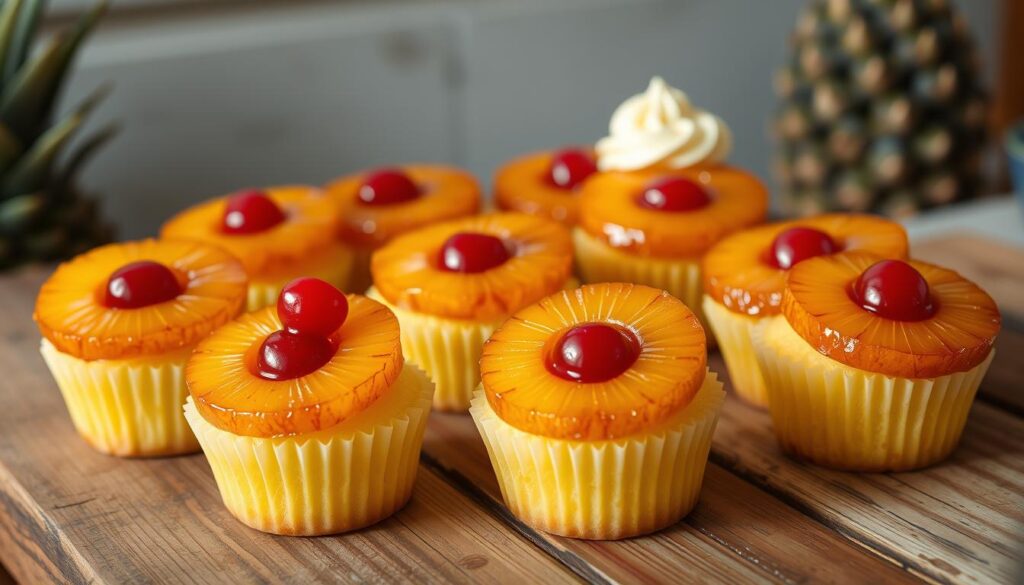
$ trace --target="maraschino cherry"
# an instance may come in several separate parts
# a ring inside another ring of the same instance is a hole
[[[266,338],[259,349],[256,366],[258,375],[268,380],[285,380],[301,377],[316,371],[330,360],[337,349],[331,337],[345,321],[348,313],[348,301],[343,293],[328,283],[317,278],[298,278],[284,287],[278,299],[277,310],[284,329],[272,333]]]
[[[172,300],[184,291],[173,270],[162,264],[148,259],[127,264],[112,273],[109,278],[105,289],[104,304],[110,308],[127,309],[140,308]]]
[[[587,323],[573,327],[563,334],[553,346],[547,364],[549,371],[565,379],[585,383],[599,383],[615,378],[627,370],[639,358],[640,346],[635,334],[618,326],[601,323]]]
[[[251,190],[238,193],[229,197],[227,201],[221,224],[222,231],[229,234],[249,234],[258,233],[269,229],[283,222],[286,218],[285,214],[278,206],[265,192],[257,190]]]
[[[839,245],[825,232],[807,227],[794,227],[781,232],[774,240],[768,252],[768,258],[769,262],[780,269],[787,270],[804,260],[817,256],[833,254],[839,251]]]
[[[418,198],[421,194],[421,189],[408,175],[399,169],[391,168],[385,168],[373,172],[367,175],[358,190],[358,198],[362,204],[374,206],[379,205],[388,205],[410,201]]]
[[[867,268],[852,285],[851,297],[863,308],[884,318],[901,321],[918,321],[930,318],[935,312],[936,308],[930,294],[929,285],[923,276],[908,263],[898,260],[882,260]]]
[[[575,189],[588,177],[597,171],[596,163],[592,155],[582,150],[576,149],[565,149],[555,153],[548,169],[548,181],[561,189],[571,190]]]
[[[638,198],[637,202],[642,207],[658,211],[673,212],[685,212],[703,208],[712,201],[708,193],[699,183],[683,177],[666,177],[654,181],[648,184]]]
[[[439,251],[439,267],[443,270],[450,272],[467,273],[478,273],[486,271],[501,265],[511,258],[511,253],[505,241],[493,235],[471,232],[459,232],[448,238]]]

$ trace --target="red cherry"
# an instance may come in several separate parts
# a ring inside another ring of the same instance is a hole
[[[852,298],[866,310],[888,319],[903,321],[918,321],[930,318],[935,312],[936,308],[931,298],[928,284],[924,277],[908,263],[898,260],[882,260],[867,268],[854,283],[852,289]]]
[[[548,181],[559,188],[569,190],[576,189],[586,178],[597,171],[596,162],[590,153],[577,149],[565,149],[555,153],[548,169]]]
[[[420,188],[413,182],[409,176],[399,169],[385,168],[371,173],[366,176],[358,191],[358,197],[361,203],[368,205],[388,205],[410,201],[418,198],[421,194]]]
[[[316,371],[330,360],[336,349],[326,337],[302,333],[280,330],[272,333],[265,339],[259,350],[257,361],[257,374],[264,379],[279,381],[301,377]]]
[[[126,264],[112,273],[109,277],[105,291],[104,304],[109,307],[123,309],[139,308],[172,300],[183,292],[183,288],[172,270],[163,264],[148,260]]]
[[[348,302],[345,294],[332,285],[320,279],[309,277],[303,277],[291,281],[282,290],[277,301],[277,311],[280,319],[285,328],[292,332],[327,337],[333,334],[344,322],[348,314]]]
[[[231,234],[250,234],[265,231],[277,225],[286,219],[285,214],[265,192],[256,190],[251,190],[238,193],[229,197],[227,201],[221,223],[222,231]]]
[[[695,210],[706,206],[711,202],[711,198],[705,189],[699,184],[689,179],[681,177],[667,177],[653,181],[648,184],[638,199],[638,204],[642,207],[658,211],[675,212],[682,212]]]
[[[547,363],[548,370],[564,379],[586,383],[602,382],[615,378],[627,370],[636,360],[640,353],[640,344],[633,333],[621,327],[600,323],[588,323],[572,327],[556,342]]]
[[[511,254],[504,240],[494,236],[486,234],[467,232],[461,232],[453,235],[444,243],[439,252],[439,264],[442,269],[450,272],[469,273],[480,273],[499,266],[511,258]]]
[[[805,227],[794,227],[781,232],[773,241],[768,254],[768,258],[771,264],[781,269],[787,270],[802,261],[816,256],[833,254],[839,251],[839,245],[826,233],[816,229]]]

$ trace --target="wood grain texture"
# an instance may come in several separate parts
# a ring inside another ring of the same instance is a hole
[[[150,460],[121,460],[96,453],[75,435],[58,391],[38,355],[38,336],[28,317],[42,273],[29,272],[5,281],[0,289],[0,320],[5,324],[0,343],[0,429],[0,545],[5,563],[22,582],[204,582],[330,582],[339,580],[369,582],[573,582],[579,579],[556,559],[544,553],[490,511],[479,506],[430,469],[421,469],[411,504],[389,520],[351,535],[308,539],[270,536],[250,529],[233,519],[223,506],[210,471],[202,455]]]

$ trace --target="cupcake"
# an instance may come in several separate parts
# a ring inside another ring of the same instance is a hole
[[[250,282],[247,310],[252,311],[275,303],[282,287],[294,278],[306,275],[321,278],[339,288],[346,289],[352,262],[352,252],[334,239],[338,219],[336,206],[315,188],[303,186],[288,186],[244,191],[205,202],[179,213],[162,227],[162,237],[170,239],[189,239],[213,244],[223,248],[239,258],[248,273]]]
[[[706,336],[694,314],[679,300],[660,290],[633,284],[599,284],[557,293],[516,313],[486,343],[481,361],[482,389],[476,393],[470,411],[486,445],[505,503],[515,516],[536,529],[573,538],[618,539],[652,532],[677,522],[693,508],[698,498],[712,437],[724,395],[721,383],[706,369]]]
[[[222,250],[198,242],[145,240],[102,246],[62,264],[41,287],[33,316],[42,334],[41,353],[63,395],[76,430],[92,446],[103,453],[127,457],[163,456],[194,452],[199,448],[180,411],[187,395],[183,371],[190,352],[206,334],[235,317],[245,306],[247,283],[242,264]]]
[[[571,280],[572,248],[568,232],[558,223],[538,217],[514,213],[500,213],[451,221],[424,228],[397,238],[374,254],[372,264],[374,287],[367,293],[394,311],[401,325],[403,350],[410,361],[424,369],[437,385],[434,408],[447,411],[466,411],[479,380],[478,364],[483,344],[493,331],[515,311],[567,286]]]
[[[352,274],[351,291],[363,292],[371,285],[370,258],[373,252],[395,236],[433,223],[477,214],[480,208],[480,188],[475,178],[465,171],[450,166],[417,164],[369,171],[340,178],[326,186],[326,192],[339,206],[341,214],[340,233],[341,241],[354,250],[355,258]]]
[[[759,180],[746,172],[723,164],[731,143],[729,131],[720,119],[691,105],[684,94],[655,77],[646,93],[628,99],[613,115],[610,136],[599,141],[596,148],[599,172],[584,181],[579,198],[579,225],[573,232],[580,274],[585,282],[633,282],[664,289],[683,300],[703,320],[700,310],[702,291],[700,260],[704,253],[725,235],[764,221],[768,200],[766,190]]]
[[[596,160],[591,148],[567,148],[562,150],[538,152],[523,156],[504,164],[494,176],[494,196],[496,205],[500,210],[520,212],[549,218],[569,226],[575,225],[577,218],[577,196],[579,188],[586,179],[597,171]]]
[[[740,397],[755,405],[766,406],[767,402],[763,378],[758,367],[751,338],[751,329],[768,320],[780,318],[780,308],[787,271],[797,263],[812,257],[854,250],[864,250],[891,258],[905,258],[907,254],[907,239],[904,229],[898,224],[874,216],[850,214],[831,214],[790,222],[778,223],[757,227],[729,236],[714,246],[705,256],[703,262],[704,297],[702,307],[729,371],[730,384]]]
[[[887,259],[862,251],[815,257],[798,264],[788,272],[781,307],[783,317],[753,330],[754,349],[764,378],[774,429],[783,449],[798,457],[831,468],[861,471],[904,471],[928,466],[946,458],[957,445],[976,391],[992,359],[994,340],[1000,328],[1000,316],[994,301],[976,285],[952,271],[922,262]]]
[[[400,509],[409,500],[415,478],[421,444],[434,388],[422,371],[403,362],[397,319],[387,308],[362,296],[346,296],[323,280],[302,277],[283,287],[277,306],[244,315],[218,329],[198,345],[184,372],[190,394],[184,413],[209,462],[226,507],[244,524],[262,531],[286,535],[317,535],[345,532],[376,523]]]

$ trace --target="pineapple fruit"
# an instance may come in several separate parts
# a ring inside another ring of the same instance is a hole
[[[792,38],[792,59],[776,78],[776,89],[782,101],[773,126],[779,147],[776,168],[788,213],[807,215],[828,211],[871,211],[903,218],[924,209],[979,195],[982,151],[985,139],[986,95],[981,86],[977,56],[964,19],[947,0],[814,0],[801,16]]]
[[[99,216],[96,203],[83,194],[76,182],[77,171],[115,132],[111,126],[82,140],[69,152],[69,145],[105,92],[100,90],[63,118],[55,119],[55,106],[77,50],[105,11],[107,2],[100,2],[71,29],[55,34],[35,56],[30,55],[30,47],[39,29],[44,0],[5,0],[0,8],[0,270],[26,262],[51,260],[70,257],[111,239],[111,228]]]

